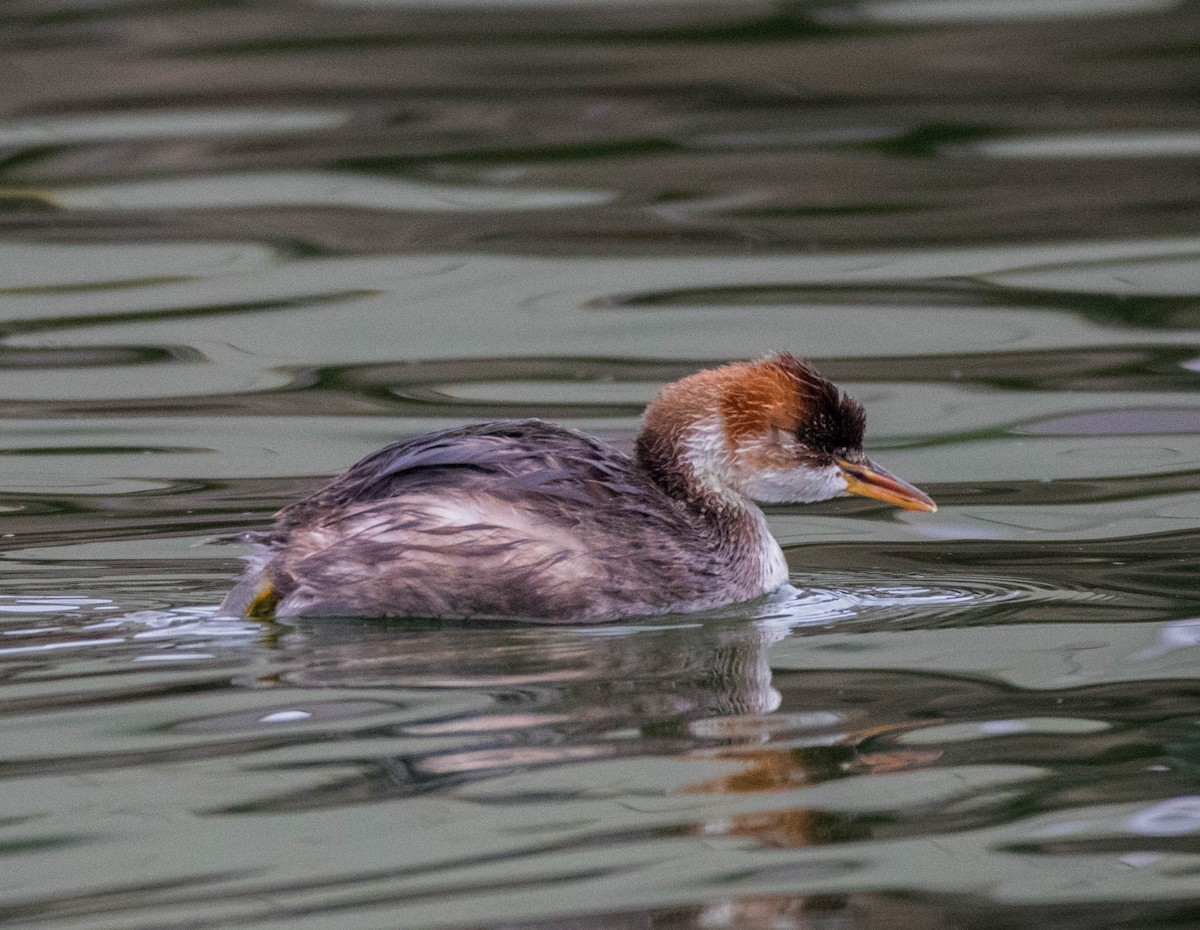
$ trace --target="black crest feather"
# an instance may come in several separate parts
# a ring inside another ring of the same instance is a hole
[[[866,418],[864,407],[819,373],[810,363],[789,354],[779,356],[778,362],[797,382],[798,390],[804,397],[803,405],[807,414],[796,430],[797,439],[815,451],[828,454],[853,452],[861,450],[864,441]]]

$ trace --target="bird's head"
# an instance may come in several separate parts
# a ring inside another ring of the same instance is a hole
[[[739,496],[766,503],[823,501],[845,492],[871,497],[910,510],[935,511],[937,505],[920,490],[869,461],[863,450],[865,416],[864,407],[821,376],[809,363],[785,354],[700,372],[666,386],[647,411],[638,443],[639,458],[675,496],[686,497],[701,493],[727,498]]]

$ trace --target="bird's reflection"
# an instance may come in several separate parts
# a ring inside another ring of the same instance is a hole
[[[376,695],[393,689],[398,703],[409,703],[414,693],[430,697],[401,723],[359,731],[373,743],[371,757],[354,758],[354,741],[347,741],[339,761],[357,763],[363,777],[267,804],[291,809],[432,792],[532,768],[588,760],[643,756],[684,756],[695,751],[759,745],[769,737],[761,722],[780,702],[772,686],[766,646],[786,632],[760,624],[715,622],[674,625],[571,628],[399,621],[314,619],[293,621],[269,636],[276,683],[308,689],[368,689]],[[395,744],[396,753],[380,759],[377,740],[382,737]]]
[[[911,710],[922,705],[926,682],[915,680],[898,704],[894,678],[870,672],[771,671],[770,646],[791,633],[785,624],[718,617],[672,625],[570,628],[347,620],[301,620],[280,628],[271,651],[278,684],[308,692],[338,692],[343,705],[359,692],[406,709],[401,719],[351,732],[339,729],[335,753],[297,764],[329,767],[342,780],[296,788],[224,813],[280,813],[428,796],[453,799],[487,831],[493,809],[519,807],[528,823],[506,838],[506,857],[516,861],[594,846],[617,856],[644,843],[737,841],[772,848],[839,845],[875,837],[881,826],[876,815],[816,808],[798,788],[857,775],[875,775],[928,764],[939,752],[908,747],[894,738],[912,725]],[[679,927],[769,926],[813,928],[842,920],[861,905],[845,895],[795,895],[712,898],[671,913]],[[750,803],[725,803],[729,796],[764,795]],[[597,926],[623,926],[619,916],[607,915]],[[701,764],[711,777],[695,779],[696,762]],[[448,878],[457,875],[453,861],[443,867]]]
[[[766,647],[786,632],[760,624],[691,624],[675,626],[561,628],[322,619],[294,622],[278,643],[289,669],[282,675],[289,683],[322,687],[417,688],[475,692],[492,698],[492,709],[445,720],[450,732],[494,731],[496,713],[509,718],[520,712],[548,715],[573,722],[575,731],[601,735],[609,727],[627,728],[768,713],[778,707],[779,695],[772,688]],[[424,732],[434,732],[431,720]]]
[[[787,708],[773,685],[767,647],[787,634],[786,627],[759,622],[704,621],[677,625],[563,628],[324,619],[294,621],[278,639],[283,683],[309,688],[444,691],[448,699],[431,701],[432,711],[391,727],[383,734],[395,740],[396,755],[366,761],[376,777],[344,787],[356,799],[431,792],[546,765],[637,756],[664,756],[727,760],[736,764],[725,777],[661,789],[670,792],[737,794],[783,790],[845,776],[910,767],[928,761],[928,753],[862,753],[862,743],[891,728],[876,719],[848,719],[824,690],[810,698],[790,688]],[[734,819],[721,829],[776,846],[825,842],[834,826],[807,811],[783,811]],[[338,804],[339,791],[326,785],[308,804]]]

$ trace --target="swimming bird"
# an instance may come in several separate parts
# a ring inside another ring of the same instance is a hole
[[[872,463],[863,452],[865,409],[800,358],[782,354],[699,372],[664,387],[645,413],[633,456],[578,431],[535,419],[492,421],[401,439],[362,459],[315,493],[281,510],[251,556],[250,569],[221,606],[223,613],[282,618],[305,615],[430,617],[448,619],[513,619],[574,623],[703,610],[751,599],[783,586],[788,576],[784,556],[756,502],[817,502],[849,492],[913,510],[934,511],[937,505],[923,492]]]

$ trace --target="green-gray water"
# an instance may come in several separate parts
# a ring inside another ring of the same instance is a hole
[[[41,930],[388,930],[395,928],[731,928],[821,930],[1176,927],[1200,922],[1200,6],[1167,0],[876,0],[869,2],[623,2],[10,0],[0,21],[0,926]],[[806,355],[868,406],[868,451],[939,500],[938,515],[911,515],[855,499],[769,511],[798,590],[721,614],[579,629],[364,621],[266,626],[215,618],[215,606],[240,572],[236,549],[213,539],[266,524],[277,508],[391,438],[479,418],[542,415],[627,443],[656,386],[706,365],[776,349]]]

